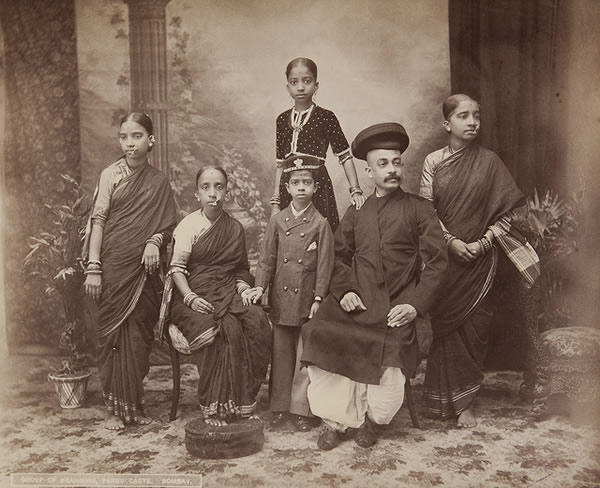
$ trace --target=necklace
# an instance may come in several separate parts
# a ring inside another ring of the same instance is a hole
[[[292,131],[291,152],[293,153],[297,152],[297,147],[299,134],[303,128],[307,123],[312,113],[312,111],[315,106],[313,103],[311,106],[305,110],[300,112],[293,108],[291,114],[291,123]]]

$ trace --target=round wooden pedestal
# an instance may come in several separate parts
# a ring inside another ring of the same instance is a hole
[[[203,419],[197,419],[188,423],[185,427],[185,436],[186,448],[193,456],[212,459],[222,459],[242,457],[258,452],[262,448],[264,441],[263,422],[257,419],[248,419],[236,421],[224,426],[211,426],[205,423]]]

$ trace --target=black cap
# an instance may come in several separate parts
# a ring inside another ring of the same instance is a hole
[[[354,156],[359,159],[365,160],[368,152],[374,149],[395,149],[400,151],[401,153],[405,151],[409,144],[409,138],[404,128],[401,124],[393,122],[387,122],[373,125],[363,130],[357,135],[352,143],[351,149]]]
[[[289,155],[283,162],[282,160],[281,166],[283,170],[283,173],[288,173],[293,171],[302,170],[315,170],[320,168],[323,163],[319,158],[313,156],[305,155]]]

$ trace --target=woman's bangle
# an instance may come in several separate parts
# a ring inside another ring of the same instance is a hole
[[[273,205],[280,205],[280,196],[276,194],[275,194],[271,197],[270,202],[270,204]]]
[[[447,243],[448,245],[452,240],[456,239],[456,236],[447,231],[443,231],[443,236]]]
[[[194,292],[190,292],[184,296],[183,301],[185,305],[191,308],[191,305],[194,299],[199,298],[199,296]]]
[[[355,185],[357,186],[352,186],[349,188],[349,192],[352,197],[355,193],[363,194],[363,191],[359,185]]]
[[[160,250],[162,246],[162,235],[160,238],[159,235],[154,235],[145,241],[147,245],[149,243],[150,243],[154,245]]]
[[[481,253],[482,255],[486,253],[486,249],[482,239],[478,239],[477,241],[480,247]]]
[[[88,260],[87,263],[88,267],[90,265],[96,265],[100,267],[102,266],[102,264],[100,260]]]
[[[314,302],[318,302],[319,303],[323,301],[323,298],[320,296],[316,295],[314,298]]]
[[[238,287],[237,293],[241,296],[244,292],[251,289],[251,286],[246,284],[247,285],[242,285]]]
[[[91,261],[93,262],[89,262],[84,272],[85,275],[91,274],[98,275],[102,274],[102,270],[101,265],[99,261]]]
[[[488,237],[484,235],[484,236],[481,240],[481,242],[484,248],[484,252],[485,252],[489,251],[492,247],[492,244]]]

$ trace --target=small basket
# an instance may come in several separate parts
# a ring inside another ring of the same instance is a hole
[[[61,407],[66,409],[77,408],[82,406],[86,396],[88,380],[92,373],[89,371],[74,375],[54,374],[52,373],[48,374],[48,380],[53,383],[54,386],[59,399],[59,403]]]

